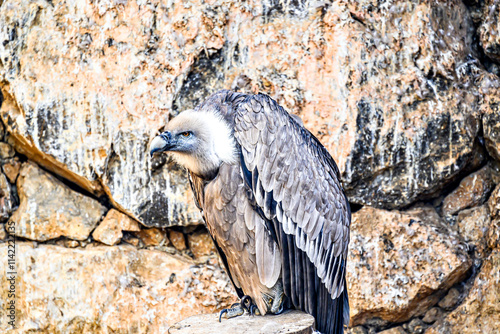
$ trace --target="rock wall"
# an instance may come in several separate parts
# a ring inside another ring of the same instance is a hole
[[[0,0],[0,253],[7,266],[8,243],[17,238],[17,332],[159,332],[188,315],[213,312],[234,301],[231,285],[221,269],[186,182],[186,174],[165,155],[149,158],[147,143],[179,112],[195,106],[207,96],[223,87],[250,93],[266,92],[301,120],[321,140],[338,163],[353,212],[348,278],[351,303],[351,333],[424,333],[484,332],[498,327],[498,253],[500,245],[500,62],[499,33],[500,7],[496,1],[298,1],[264,0],[243,2],[214,0],[177,2],[145,0],[61,1]],[[8,330],[7,273],[1,273],[0,330]]]

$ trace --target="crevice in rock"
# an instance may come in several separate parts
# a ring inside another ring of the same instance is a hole
[[[353,20],[357,21],[358,22],[362,25],[366,27],[366,25],[364,21],[363,22],[362,18],[355,14],[356,13],[350,12],[350,14]]]
[[[476,56],[478,60],[484,68],[490,73],[500,76],[500,63],[497,61],[487,56],[480,42],[479,29],[484,19],[483,10],[483,6],[486,6],[484,1],[462,0],[468,10],[472,18],[473,26],[473,30],[471,31],[472,37],[472,50],[476,52]]]
[[[48,169],[43,166],[37,165],[46,172],[50,174],[60,181],[67,187],[74,191],[83,195],[94,199],[98,201],[102,204],[109,210],[109,209],[113,207],[111,206],[109,198],[104,194],[97,196],[81,187],[77,184],[72,182],[57,174]]]
[[[193,64],[180,89],[179,93],[173,102],[171,116],[175,116],[182,111],[188,109],[193,109],[201,102],[211,94],[223,88],[222,84],[225,78],[224,72],[225,56],[224,48],[219,50],[207,50],[201,52]]]
[[[360,210],[364,207],[364,205],[356,203],[350,202],[349,202],[351,210],[351,213],[354,213]]]
[[[434,321],[428,324],[428,327],[430,327],[441,322],[446,319],[448,315],[461,306],[466,299],[469,293],[480,270],[482,263],[481,261],[476,259],[472,267],[467,273],[465,278],[461,281],[457,283],[444,292],[442,298],[440,298],[433,307],[429,309],[436,308],[439,310],[439,317]],[[425,319],[425,315],[420,318]]]
[[[22,164],[30,161],[35,164],[44,171],[50,175],[54,177],[61,182],[70,189],[87,197],[89,197],[98,201],[108,209],[108,210],[112,208],[111,202],[105,193],[99,196],[92,193],[81,187],[76,183],[72,182],[69,180],[49,169],[45,166],[32,161],[25,155],[16,151],[16,155],[19,159]]]

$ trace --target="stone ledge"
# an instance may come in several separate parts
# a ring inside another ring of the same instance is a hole
[[[219,314],[206,314],[193,316],[179,322],[169,328],[168,334],[196,334],[200,333],[211,334],[237,333],[244,334],[256,334],[260,333],[273,334],[309,334],[313,333],[314,318],[310,315],[300,311],[292,310],[279,315],[253,316],[245,315],[230,319],[222,319],[222,322],[218,322]]]

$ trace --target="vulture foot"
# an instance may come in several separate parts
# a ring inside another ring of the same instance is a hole
[[[260,312],[257,307],[253,302],[251,296],[246,295],[241,298],[241,302],[232,304],[230,308],[224,309],[220,312],[219,318],[219,322],[221,322],[222,317],[225,313],[228,319],[231,318],[243,315],[246,311],[252,315],[260,315]]]
[[[281,282],[279,282],[272,288],[272,294],[264,294],[264,300],[266,303],[268,310],[271,314],[278,314],[282,313],[285,309],[286,299]]]
[[[234,303],[236,304],[232,304],[230,308],[221,310],[219,317],[219,322],[221,322],[222,317],[225,313],[228,319],[231,318],[239,316],[244,314],[245,309],[242,303]]]
[[[260,315],[260,312],[258,308],[253,302],[252,298],[250,296],[246,295],[242,297],[241,302],[241,303],[246,310],[253,316],[254,315]]]
[[[281,295],[277,296],[276,297],[273,301],[271,307],[271,313],[274,314],[279,314],[283,312],[285,308],[285,296],[282,292]]]

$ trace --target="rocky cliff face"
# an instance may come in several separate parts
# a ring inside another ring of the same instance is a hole
[[[344,1],[322,2],[265,0],[245,2],[227,1],[54,1],[0,0],[0,248],[6,260],[8,239],[17,238],[18,331],[102,332],[134,330],[156,332],[191,314],[214,311],[233,301],[230,284],[220,269],[186,183],[186,175],[166,156],[149,158],[147,145],[173,116],[195,105],[220,88],[267,93],[294,114],[321,140],[338,163],[345,188],[354,209],[348,279],[351,296],[353,333],[392,331],[402,333],[477,331],[498,327],[499,310],[495,305],[495,289],[498,270],[500,204],[500,89],[499,4],[494,1]],[[4,306],[0,309],[0,329],[9,329]],[[473,327],[480,312],[483,325]]]

